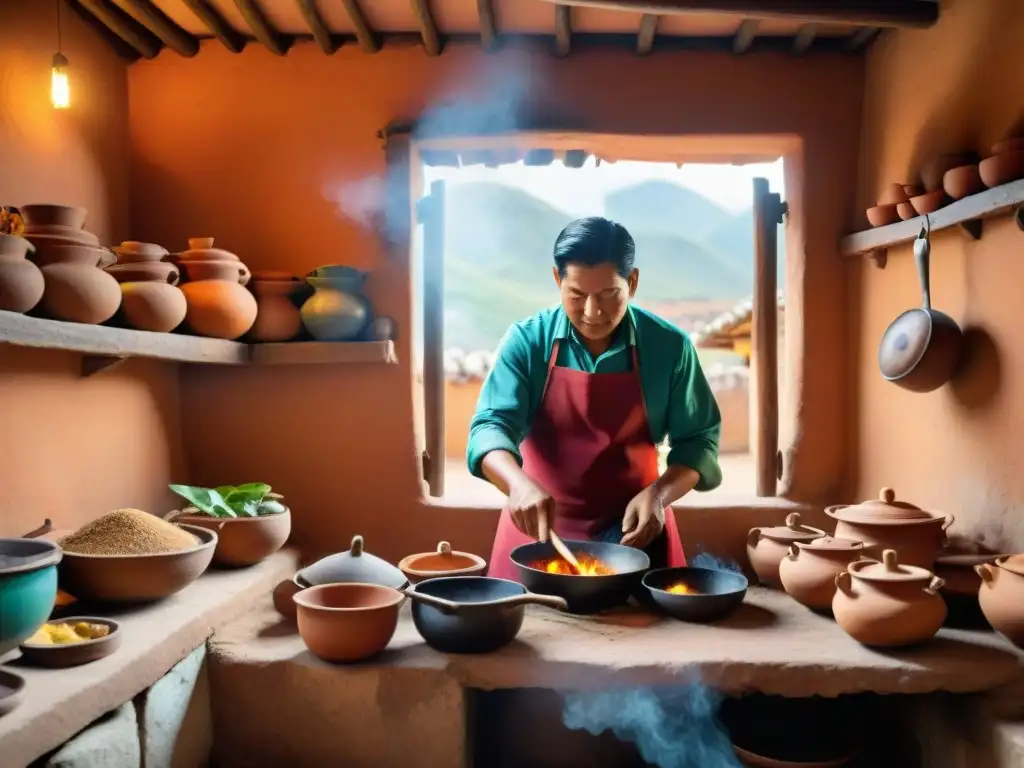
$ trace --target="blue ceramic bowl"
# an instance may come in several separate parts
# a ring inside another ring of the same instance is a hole
[[[0,620],[0,657],[15,648],[28,638],[49,618],[56,601],[58,577],[57,566],[62,557],[62,551],[56,543],[47,540],[18,538],[10,539],[0,538]]]

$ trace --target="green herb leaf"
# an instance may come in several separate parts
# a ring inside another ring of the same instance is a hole
[[[232,518],[238,516],[220,493],[215,489],[210,489],[199,487],[172,484],[168,487],[174,492],[189,501],[191,505],[208,515],[220,518],[227,517]]]

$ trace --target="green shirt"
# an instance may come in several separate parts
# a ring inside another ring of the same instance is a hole
[[[722,416],[702,370],[694,347],[686,333],[652,313],[631,305],[608,350],[595,359],[578,337],[562,307],[548,309],[512,325],[502,341],[494,366],[482,386],[475,414],[471,422],[467,458],[470,472],[482,478],[482,460],[489,451],[508,450],[522,464],[519,446],[525,438],[542,397],[553,340],[562,340],[556,365],[595,374],[631,371],[631,345],[636,345],[652,443],[659,444],[668,436],[670,447],[667,464],[691,467],[701,476],[695,489],[704,491],[716,488],[723,480],[717,458]]]

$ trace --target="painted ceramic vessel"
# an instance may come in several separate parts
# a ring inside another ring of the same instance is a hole
[[[799,541],[808,542],[826,535],[825,531],[800,524],[800,514],[793,512],[785,518],[785,525],[768,528],[753,528],[748,532],[747,551],[751,566],[762,584],[776,586],[780,584],[779,569],[784,558],[789,554],[791,545]]]
[[[307,276],[307,283],[316,291],[301,307],[302,323],[313,338],[322,341],[353,341],[361,338],[373,318],[371,304],[361,293],[367,274],[353,267],[337,265],[319,267]]]

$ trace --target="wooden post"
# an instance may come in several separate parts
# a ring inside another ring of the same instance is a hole
[[[782,222],[783,205],[779,195],[771,192],[767,179],[755,178],[754,183],[754,287],[752,319],[753,366],[751,370],[756,398],[753,404],[755,411],[753,445],[757,480],[756,491],[759,497],[775,496],[778,474],[778,421],[779,407],[778,384],[778,352],[777,225]]]
[[[445,183],[439,180],[431,183],[430,193],[418,202],[417,217],[423,228],[422,268],[423,282],[423,378],[426,449],[423,465],[424,474],[431,496],[440,497],[444,495],[445,453],[445,387],[443,314],[445,229]]]

